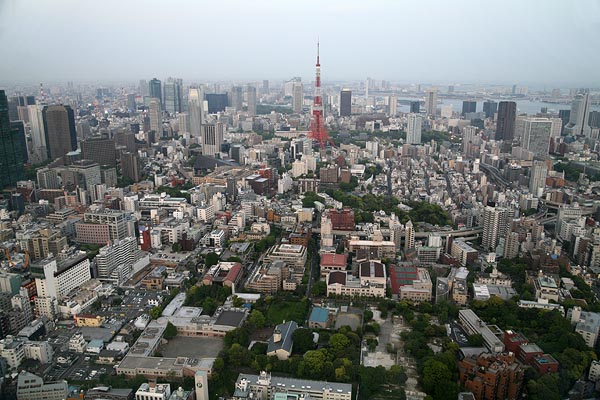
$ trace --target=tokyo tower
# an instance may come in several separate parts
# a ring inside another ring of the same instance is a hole
[[[324,125],[323,106],[321,92],[320,62],[319,53],[319,43],[318,41],[317,48],[316,75],[314,101],[312,112],[312,117],[309,138],[317,141],[321,149],[325,148],[326,144],[329,143],[334,147],[334,143],[326,131]]]

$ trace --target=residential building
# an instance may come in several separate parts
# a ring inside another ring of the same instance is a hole
[[[419,114],[409,114],[407,120],[407,126],[406,143],[411,144],[421,144],[421,134],[423,119]]]
[[[497,399],[515,400],[521,397],[524,375],[524,369],[516,360],[515,354],[511,353],[501,354],[495,354],[483,353],[476,357],[466,357],[459,362],[459,377],[461,386],[472,393],[476,400]]]

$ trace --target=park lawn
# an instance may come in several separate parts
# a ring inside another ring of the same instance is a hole
[[[309,305],[308,300],[296,301],[278,301],[273,302],[269,307],[266,317],[270,324],[279,324],[285,321],[295,320],[299,325],[303,324],[307,317]]]

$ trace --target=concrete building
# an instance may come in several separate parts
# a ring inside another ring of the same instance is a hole
[[[206,124],[202,125],[202,139],[201,143],[202,147],[202,154],[207,156],[214,157],[218,157],[218,155],[221,151],[221,145],[223,144],[224,130],[224,125],[221,123],[217,123],[215,124]]]
[[[435,116],[437,115],[437,89],[433,88],[434,89],[431,89],[426,92],[425,102],[425,106],[428,115]]]
[[[411,144],[421,144],[421,134],[423,119],[419,114],[409,114],[407,118],[407,132],[406,136],[407,138],[406,143]]]
[[[59,300],[63,298],[72,291],[91,279],[90,263],[85,253],[81,254],[76,254],[59,262],[53,258],[43,260],[31,266],[31,270],[35,277],[36,288],[38,296],[54,298]]]
[[[261,400],[270,400],[275,399],[277,394],[283,394],[286,396],[281,399],[288,399],[290,395],[294,400],[299,400],[300,396],[308,396],[312,399],[319,400],[351,400],[352,396],[352,385],[350,384],[277,377],[272,376],[266,372],[262,372],[258,375],[240,374],[237,379],[233,396],[233,400],[248,400],[252,399]]]
[[[461,324],[470,335],[479,334],[483,337],[484,343],[488,350],[493,353],[500,353],[504,351],[504,344],[484,322],[470,309],[466,309],[464,310],[459,310],[459,320]]]
[[[351,272],[341,271],[334,271],[329,273],[326,278],[327,286],[327,295],[334,295],[352,297],[385,297],[387,277],[386,276],[385,266],[379,262],[373,261],[367,261],[360,264],[357,278]]]
[[[432,300],[432,291],[433,285],[428,271],[423,268],[418,268],[415,264],[409,263],[403,263],[390,266],[390,280],[392,295],[401,300],[409,300],[417,303]]]
[[[68,386],[67,381],[46,382],[40,377],[32,373],[23,371],[19,375],[17,381],[17,400],[63,400],[67,398],[68,390]]]
[[[171,393],[170,384],[166,383],[157,384],[156,382],[150,382],[148,383],[143,383],[138,389],[135,394],[135,400],[169,400]]]

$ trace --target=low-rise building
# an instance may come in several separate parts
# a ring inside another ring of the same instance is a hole
[[[274,399],[277,394],[281,394],[285,395],[284,399],[292,398],[299,400],[298,396],[308,396],[312,399],[317,400],[351,400],[352,396],[352,385],[350,384],[277,377],[266,372],[262,372],[258,375],[240,374],[237,379],[233,396],[233,400],[248,400],[252,399],[261,400],[269,400]]]
[[[295,321],[289,321],[284,323],[283,323],[276,326],[274,331],[268,342],[267,352],[267,356],[275,356],[280,360],[286,360],[292,355],[293,341],[292,337],[298,326]]]
[[[46,382],[40,377],[29,372],[24,371],[19,374],[17,381],[17,400],[63,400],[67,398],[68,390],[67,381]]]
[[[415,302],[431,301],[432,297],[432,291],[433,285],[428,271],[424,268],[418,268],[415,264],[409,263],[399,263],[399,265],[390,265],[390,280],[392,295],[401,300],[409,300]]]
[[[485,322],[480,319],[471,309],[466,309],[464,310],[459,310],[459,319],[462,325],[470,335],[479,334],[482,336],[484,343],[490,352],[495,353],[500,353],[504,351],[504,344],[492,331]]]
[[[219,263],[211,267],[207,273],[203,276],[202,283],[205,285],[216,285],[234,288],[238,285],[242,278],[243,274],[243,269],[241,263],[237,262],[219,262]]]
[[[150,382],[148,383],[143,383],[138,389],[135,394],[135,400],[169,400],[171,393],[170,384],[166,383],[166,384],[163,383],[159,384],[155,382]]]
[[[321,255],[320,264],[320,269],[321,277],[325,277],[329,272],[336,271],[345,271],[347,266],[347,255],[343,254],[329,253],[325,253]]]
[[[327,275],[327,296],[331,295],[348,296],[352,297],[356,296],[373,297],[385,297],[386,287],[386,274],[385,267],[382,263],[375,261],[366,261],[359,265],[358,277],[355,277],[351,272],[341,271],[333,271]]]

